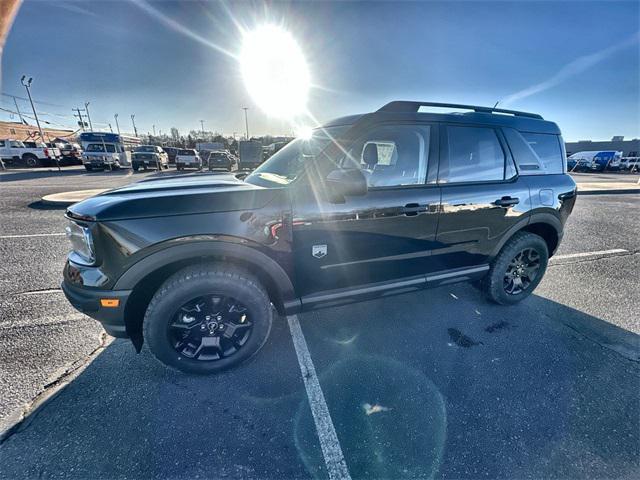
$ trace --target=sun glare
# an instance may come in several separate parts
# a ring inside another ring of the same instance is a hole
[[[311,127],[305,126],[300,126],[295,128],[294,132],[296,137],[304,140],[308,140],[312,137],[313,131]]]
[[[242,49],[240,55],[240,63],[243,79],[246,87],[256,104],[270,116],[286,119],[290,119],[306,111],[306,107],[310,83],[309,71],[302,51],[292,35],[281,28],[271,25],[266,25],[244,33]]]

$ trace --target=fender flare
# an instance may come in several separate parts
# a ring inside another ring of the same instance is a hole
[[[494,249],[491,254],[491,258],[494,258],[500,251],[505,244],[512,238],[514,234],[531,224],[538,223],[542,223],[550,225],[556,231],[559,241],[562,237],[562,224],[558,218],[554,214],[542,212],[532,214],[526,218],[521,220],[510,228],[503,236],[501,240]]]
[[[155,271],[169,264],[177,261],[194,259],[200,257],[224,257],[241,264],[248,264],[262,274],[267,276],[273,287],[271,293],[275,294],[274,303],[280,313],[296,311],[300,303],[290,278],[283,268],[269,256],[252,247],[221,241],[192,241],[168,247],[147,256],[131,266],[116,282],[113,288],[115,290],[131,290],[144,278]]]

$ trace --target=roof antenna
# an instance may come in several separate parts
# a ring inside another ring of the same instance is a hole
[[[500,100],[498,100],[493,107],[495,109],[498,105],[500,102]]]

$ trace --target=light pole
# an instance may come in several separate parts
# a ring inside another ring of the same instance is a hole
[[[109,129],[110,127],[110,132],[113,133],[113,131],[111,123],[108,123]]]
[[[131,118],[134,130],[134,134],[137,138],[138,136],[137,128],[136,127],[134,117],[135,119],[135,114],[131,114]]]
[[[90,130],[93,131],[92,123],[90,118],[88,106],[89,106],[90,102],[85,102],[85,110],[89,123]]]
[[[118,121],[118,113],[117,113],[115,114],[114,115],[115,121],[117,129],[118,134],[120,135],[120,131]]]
[[[246,135],[246,139],[249,140],[249,134],[248,121],[247,110],[248,112],[248,107],[242,107],[243,111],[244,109],[245,119]]]
[[[153,134],[155,138],[156,134],[155,124],[152,125],[153,130]]]
[[[23,75],[21,79],[22,86],[25,86],[32,109],[38,128],[41,140],[44,144],[45,140],[44,135],[38,118],[32,98],[30,92],[30,87],[33,79],[30,77],[26,81],[26,75]],[[60,166],[57,158],[54,153],[54,156],[58,170],[60,172]]]
[[[201,129],[203,141],[205,140],[204,125],[204,121],[202,120],[200,120],[201,125]]]

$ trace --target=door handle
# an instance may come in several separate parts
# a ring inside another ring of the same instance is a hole
[[[426,212],[427,210],[426,206],[421,206],[420,204],[416,203],[407,203],[401,210],[404,215],[409,216],[415,216],[422,212]]]
[[[519,203],[519,198],[507,196],[505,196],[493,202],[494,205],[502,207],[508,207],[513,206]]]

